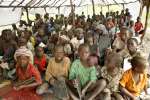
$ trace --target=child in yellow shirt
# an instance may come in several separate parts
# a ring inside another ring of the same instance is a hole
[[[147,80],[148,82],[147,76],[147,72],[146,74],[145,70],[147,66],[147,62],[145,58],[144,60],[144,58],[139,56],[136,56],[132,58],[131,62],[132,68],[126,71],[123,75],[122,79],[120,81],[120,89],[125,99],[126,100],[137,100],[138,97],[139,99],[140,94],[142,91],[143,89],[147,95],[147,90],[146,92],[147,86]]]

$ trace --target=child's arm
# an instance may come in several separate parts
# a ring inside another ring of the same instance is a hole
[[[88,83],[84,88],[82,91],[82,96],[84,96],[90,86],[92,86],[92,84],[96,82],[93,81],[92,81],[88,82]]]
[[[147,86],[148,85],[145,85],[144,90],[146,95],[148,95]]]
[[[135,96],[131,94],[128,90],[120,85],[119,87],[122,93],[128,96],[133,100],[137,99],[136,98]]]

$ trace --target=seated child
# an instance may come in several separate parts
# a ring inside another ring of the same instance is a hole
[[[131,68],[132,67],[130,61],[134,56],[143,56],[144,57],[145,56],[143,52],[140,51],[138,47],[139,45],[138,44],[138,40],[135,38],[131,38],[127,40],[127,51],[126,49],[127,53],[126,56],[124,56],[123,68],[124,70],[125,71]]]
[[[109,96],[109,98],[112,98],[110,99],[114,98],[116,100],[123,100],[122,96],[120,95],[119,94],[119,81],[122,77],[123,73],[123,69],[121,67],[122,64],[121,63],[123,59],[122,58],[119,54],[115,53],[111,52],[113,53],[110,53],[107,57],[105,61],[105,66],[101,68],[100,75],[100,77],[106,80],[107,82],[106,88],[103,90],[103,94],[105,94],[100,96],[102,96],[103,97],[99,97],[104,99],[101,100],[107,100]],[[106,90],[108,91],[110,92],[106,92]],[[108,96],[106,97],[104,96],[105,95]]]
[[[123,75],[122,79],[120,81],[120,89],[124,98],[126,99],[124,100],[137,100],[139,98],[140,94],[142,91],[143,89],[147,95],[147,72],[146,74],[145,70],[147,66],[147,62],[145,58],[138,56],[136,56],[132,58],[131,61],[132,68],[126,71]]]
[[[91,66],[95,66],[97,73],[96,72],[97,78],[100,78],[100,71],[101,67],[99,65],[99,56],[98,56],[95,54],[90,54],[90,56],[88,58],[88,62],[89,68]]]
[[[45,53],[44,55],[44,49],[42,47],[38,46],[37,48],[36,46],[34,60],[34,64],[38,69],[40,71],[41,75],[44,75],[45,73],[48,61],[48,57],[47,57]]]
[[[85,42],[89,45],[90,49],[90,53],[93,54],[97,54],[95,55],[99,56],[99,49],[96,43],[94,43],[94,39],[92,35],[90,35],[85,38]]]
[[[64,47],[61,45],[56,45],[54,51],[54,57],[50,58],[46,71],[45,76],[45,81],[47,82],[45,82],[38,88],[36,92],[41,95],[45,93],[49,93],[49,89],[50,91],[49,87],[53,87],[54,86],[54,82],[58,80],[63,77],[63,78],[67,78],[68,77],[68,73],[70,65],[70,60],[69,58],[64,56]]]
[[[24,98],[26,100],[31,100],[32,97],[32,100],[39,100],[39,96],[35,94],[35,88],[42,83],[41,77],[39,71],[31,64],[30,59],[30,51],[27,49],[18,49],[16,53],[15,58],[17,58],[16,61],[16,68],[17,80],[18,78],[17,84],[15,84],[12,90],[4,96],[4,100],[5,99],[7,100],[11,98],[13,100],[19,100],[20,98]]]
[[[75,60],[72,64],[69,75],[69,80],[70,80],[77,86],[78,83],[80,85],[78,85],[81,90],[82,91],[78,91],[77,89],[80,100],[82,98],[86,98],[86,100],[91,100],[95,99],[104,88],[102,87],[105,87],[106,83],[104,80],[97,80],[96,72],[96,68],[94,66],[90,66],[89,68],[88,59],[90,53],[89,48],[90,47],[86,44],[82,44],[79,46],[78,53],[79,53],[79,57],[80,59]],[[71,85],[73,84],[68,84],[70,91],[69,90],[70,95],[73,100],[77,100],[78,98],[78,96],[74,93],[77,92],[72,90],[76,88]],[[88,96],[89,93],[89,98]]]

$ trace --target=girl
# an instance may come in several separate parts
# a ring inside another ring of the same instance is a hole
[[[101,78],[105,79],[107,82],[107,83],[106,87],[103,92],[106,94],[106,89],[109,89],[110,93],[107,92],[107,97],[103,96],[103,98],[106,98],[110,97],[115,99],[116,100],[123,100],[122,96],[120,95],[119,94],[119,81],[121,78],[123,73],[123,69],[121,68],[121,64],[122,60],[123,60],[119,54],[115,53],[112,53],[108,55],[105,62],[105,66],[101,68],[101,70],[100,74]],[[106,99],[102,99],[104,100]]]

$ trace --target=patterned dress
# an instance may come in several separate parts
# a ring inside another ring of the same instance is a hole
[[[123,69],[121,68],[119,68],[119,70],[117,74],[118,75],[116,75],[113,77],[110,75],[109,74],[107,71],[107,67],[105,65],[103,68],[102,66],[101,73],[101,77],[107,80],[108,84],[107,84],[106,88],[110,89],[111,92],[118,92],[119,88],[119,82],[122,77],[123,73]]]

